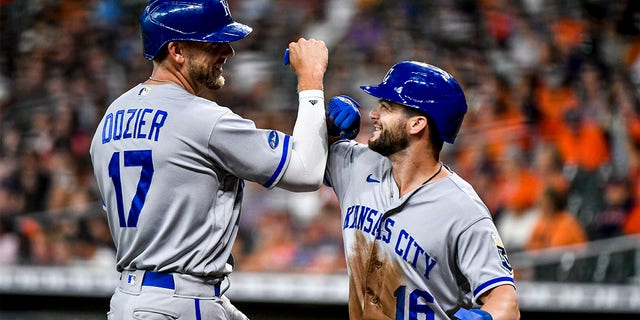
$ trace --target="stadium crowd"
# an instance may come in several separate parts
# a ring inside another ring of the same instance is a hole
[[[228,61],[227,86],[215,93],[216,101],[255,121],[257,126],[291,133],[296,113],[295,76],[282,62],[282,51],[290,41],[311,34],[325,35],[331,56],[325,84],[326,97],[345,93],[362,102],[363,124],[357,140],[365,143],[372,130],[367,114],[376,102],[361,92],[358,85],[377,83],[389,67],[399,60],[420,60],[449,70],[461,83],[470,107],[456,144],[444,146],[443,161],[472,183],[491,211],[509,253],[582,243],[640,232],[640,1],[464,0],[452,1],[384,0],[228,0],[235,19],[254,27],[252,35],[234,45],[237,55]],[[143,0],[22,0],[0,0],[0,137],[0,264],[114,266],[114,250],[90,166],[88,145],[103,111],[118,94],[149,77],[152,65],[142,57],[138,21]],[[297,194],[247,183],[240,232],[234,251],[238,271],[267,271],[335,273],[345,272],[339,210],[331,189]]]

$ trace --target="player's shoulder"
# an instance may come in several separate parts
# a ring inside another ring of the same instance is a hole
[[[464,212],[468,214],[472,219],[491,216],[490,215],[488,208],[477,193],[472,185],[452,170],[446,179],[444,184],[448,185],[448,188],[443,188],[449,203],[458,207],[458,212]]]
[[[335,142],[330,146],[330,150],[329,157],[330,157],[348,160],[352,160],[358,159],[358,161],[365,160],[372,161],[372,162],[384,159],[386,159],[385,157],[374,151],[369,148],[368,145],[360,143],[354,140],[341,139]]]
[[[181,111],[187,111],[182,115],[187,117],[191,116],[196,121],[199,119],[207,119],[208,122],[211,118],[216,118],[232,112],[229,108],[220,105],[214,101],[192,94],[182,87],[174,84],[160,85],[147,85],[141,84],[129,91],[129,94],[144,95],[147,102],[156,105]]]

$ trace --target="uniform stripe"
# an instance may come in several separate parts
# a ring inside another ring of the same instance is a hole
[[[203,318],[201,317],[200,304],[199,299],[195,299],[195,312],[196,320],[200,320]]]
[[[283,168],[288,156],[288,149],[290,137],[289,135],[285,135],[283,146],[283,153],[279,164],[275,171],[271,177],[263,186],[267,188],[271,187],[271,186],[279,175]]]
[[[496,278],[488,281],[482,284],[475,289],[473,293],[474,297],[476,296],[486,288],[491,285],[500,282],[509,282],[514,283],[514,281],[512,277],[499,277],[501,278]]]

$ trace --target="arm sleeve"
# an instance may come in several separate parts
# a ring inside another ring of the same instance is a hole
[[[322,184],[324,171],[326,165],[328,148],[327,143],[327,134],[325,118],[324,99],[324,94],[322,90],[307,90],[299,92],[299,105],[298,114],[291,139],[292,146],[290,159],[281,179],[277,184],[278,187],[292,191],[314,191],[320,188]]]
[[[473,224],[463,232],[458,239],[457,246],[459,253],[457,257],[459,268],[468,280],[473,291],[473,300],[479,304],[478,298],[485,292],[495,287],[506,284],[515,286],[513,276],[513,270],[508,260],[505,249],[495,227],[489,218],[484,218]]]

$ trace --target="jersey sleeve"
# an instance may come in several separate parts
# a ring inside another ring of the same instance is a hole
[[[348,190],[347,190],[354,177],[361,175],[365,172],[372,172],[372,170],[380,170],[382,161],[386,158],[371,150],[366,144],[362,144],[352,140],[340,140],[333,143],[329,148],[329,153],[327,163],[325,170],[324,183],[333,188],[340,199]]]
[[[346,140],[339,140],[329,146],[329,154],[325,171],[324,183],[329,186],[333,186],[334,177],[336,178],[340,177],[344,169],[348,167],[351,150],[351,143]]]
[[[482,294],[495,287],[506,284],[515,286],[513,276],[513,270],[508,260],[507,253],[496,229],[491,219],[487,217],[481,219],[474,223],[459,236],[457,243],[457,262],[461,271],[470,283],[474,302],[481,303],[478,299]]]
[[[209,143],[212,159],[226,170],[243,179],[259,183],[268,188],[272,188],[281,178],[290,158],[291,150],[290,136],[276,130],[262,129],[256,128],[254,122],[231,112],[226,112],[217,122],[213,129],[209,138]]]
[[[353,171],[353,165],[355,161],[357,142],[348,140],[339,140],[330,145],[326,169],[325,168],[324,184],[334,189],[339,196],[341,194],[339,190],[344,190],[343,186],[344,186],[350,181],[350,177]]]

